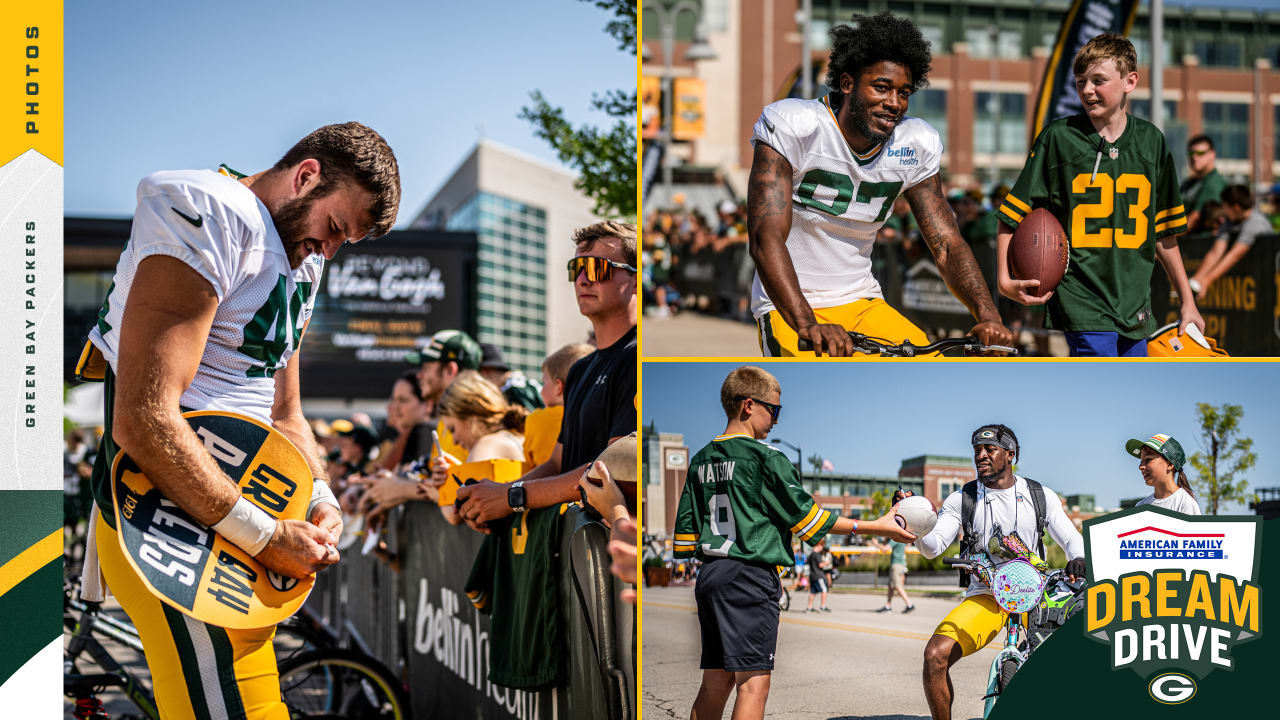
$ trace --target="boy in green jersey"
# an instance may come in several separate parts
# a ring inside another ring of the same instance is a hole
[[[912,543],[916,537],[896,525],[892,511],[880,518],[864,522],[840,517],[818,506],[801,486],[798,471],[780,451],[763,442],[781,414],[780,386],[776,378],[758,367],[746,366],[731,371],[721,387],[721,402],[728,419],[726,431],[691,458],[674,528],[674,556],[678,560],[696,556],[703,561],[695,590],[702,643],[702,683],[690,717],[697,719],[720,718],[731,691],[738,688],[733,718],[763,718],[773,665],[780,611],[777,602],[782,590],[776,566],[793,566],[792,534],[813,545],[831,532],[874,534]]]
[[[1015,185],[998,209],[1001,225],[997,240],[997,273],[1001,294],[1026,305],[1047,303],[1046,327],[1063,330],[1072,356],[1146,356],[1146,338],[1158,327],[1150,303],[1152,273],[1157,258],[1163,264],[1181,301],[1179,335],[1192,323],[1203,331],[1204,323],[1197,309],[1175,238],[1188,228],[1172,157],[1161,132],[1149,123],[1126,113],[1127,97],[1137,86],[1136,55],[1132,44],[1121,35],[1103,33],[1084,45],[1074,59],[1075,84],[1085,112],[1050,123],[1040,134]],[[1036,280],[1014,280],[1009,275],[1007,253],[1013,230],[1035,207],[1045,207],[1059,220],[1070,240],[1069,266],[1056,291],[1035,296]]]

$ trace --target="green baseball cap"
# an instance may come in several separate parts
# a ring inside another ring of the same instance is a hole
[[[1145,440],[1131,439],[1126,442],[1125,448],[1132,456],[1140,457],[1140,449],[1144,446],[1151,448],[1173,465],[1175,470],[1182,470],[1185,462],[1184,450],[1178,441],[1168,434],[1156,434]]]
[[[427,362],[456,362],[460,369],[479,369],[484,354],[479,344],[466,333],[458,330],[443,330],[434,334],[427,346],[418,351],[407,353],[404,359],[409,364],[419,366]]]

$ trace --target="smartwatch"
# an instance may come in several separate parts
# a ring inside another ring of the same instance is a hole
[[[526,493],[522,486],[524,481],[516,481],[509,486],[507,496],[508,503],[512,510],[516,512],[524,512],[526,509]]]

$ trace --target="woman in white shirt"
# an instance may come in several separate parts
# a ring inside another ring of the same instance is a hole
[[[1148,504],[1188,515],[1201,515],[1200,508],[1183,470],[1185,457],[1181,444],[1168,434],[1156,434],[1146,440],[1130,439],[1125,447],[1130,454],[1140,459],[1139,468],[1146,484],[1153,488],[1153,493],[1138,502],[1139,506]]]

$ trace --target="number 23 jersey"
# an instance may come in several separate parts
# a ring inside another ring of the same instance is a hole
[[[310,255],[297,270],[290,268],[284,246],[267,209],[254,193],[225,170],[160,171],[143,179],[137,189],[137,207],[128,242],[118,262],[114,282],[89,338],[115,370],[118,355],[119,329],[138,266],[145,258],[161,254],[182,261],[207,281],[218,297],[218,306],[196,375],[179,402],[185,409],[231,411],[247,414],[268,423],[275,390],[274,373],[288,364],[313,309],[317,287],[323,271],[323,257]]]
[[[1019,178],[997,211],[1001,221],[1015,228],[1033,208],[1047,208],[1059,221],[1070,239],[1069,262],[1066,274],[1049,301],[1046,326],[1058,330],[1115,332],[1134,339],[1148,336],[1158,325],[1150,307],[1151,279],[1156,259],[1156,240],[1186,231],[1187,225],[1173,160],[1162,133],[1148,122],[1129,114],[1125,129],[1114,142],[1105,142],[1086,116],[1081,114],[1054,121],[1039,134]]]
[[[673,545],[675,558],[699,557],[704,560],[725,557],[759,564],[791,566],[795,563],[791,545],[792,533],[811,546],[824,537],[836,521],[836,515],[819,507],[801,486],[795,466],[776,448],[746,435],[727,435],[716,438],[691,458],[677,513]]]
[[[783,156],[792,167],[792,220],[786,246],[806,301],[814,308],[836,307],[861,299],[881,297],[881,290],[871,271],[871,252],[878,231],[888,217],[899,193],[938,173],[943,152],[942,140],[936,130],[919,118],[903,117],[887,140],[860,154],[854,154],[841,132],[828,96],[818,100],[787,99],[767,105],[753,128],[752,144],[766,144]],[[752,310],[757,319],[775,309],[757,273],[752,287]]]

